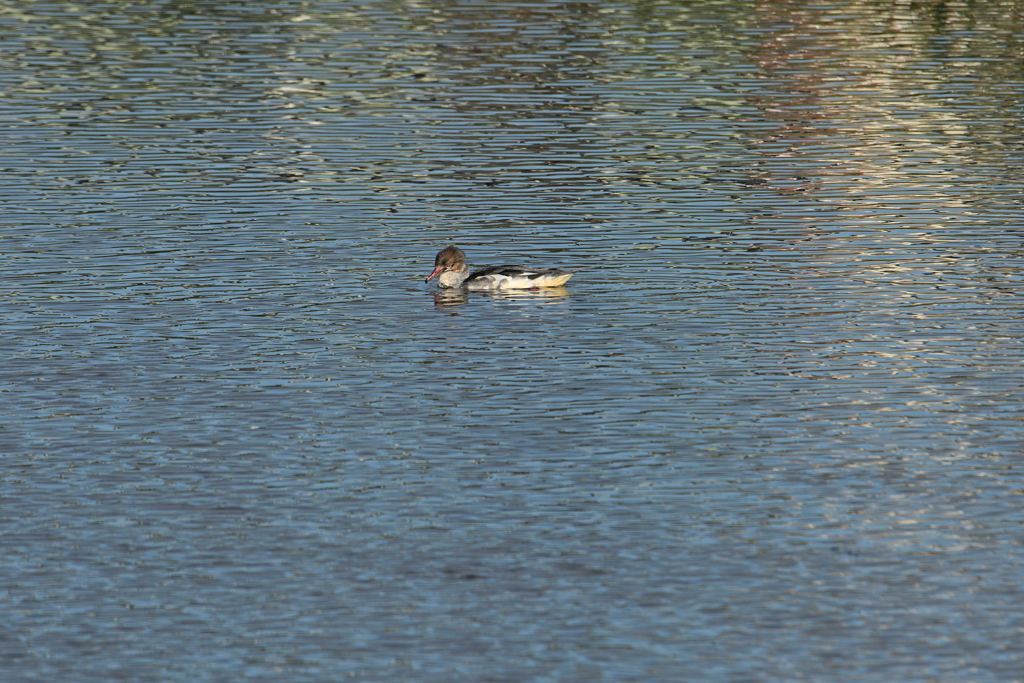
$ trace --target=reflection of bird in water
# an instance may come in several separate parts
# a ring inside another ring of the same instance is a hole
[[[570,296],[569,290],[562,286],[534,289],[506,289],[478,290],[474,292],[476,296],[483,296],[498,300],[523,300],[553,302],[564,299]],[[462,305],[469,301],[470,295],[466,289],[459,287],[452,288],[441,288],[433,292],[435,306],[445,307]]]
[[[557,269],[542,269],[513,265],[487,267],[470,273],[465,261],[465,255],[463,251],[454,246],[448,246],[436,255],[434,271],[426,278],[427,282],[440,274],[439,283],[441,287],[452,288],[464,287],[471,290],[534,289],[544,287],[560,287],[572,276],[574,272]]]
[[[441,289],[433,294],[435,306],[455,306],[464,304],[470,299],[467,291],[460,288],[450,288],[448,289]]]

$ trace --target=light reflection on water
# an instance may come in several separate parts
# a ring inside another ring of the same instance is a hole
[[[92,3],[86,9],[39,2],[0,13],[5,199],[0,320],[6,631],[3,668],[21,679],[199,678],[534,679],[916,680],[1015,680],[1021,669],[1020,629],[1009,608],[1020,600],[1021,341],[1020,14],[1013,2],[874,5],[724,2],[615,4],[279,3],[271,7]],[[438,248],[460,244],[477,265],[520,262],[579,271],[563,289],[490,293],[440,291],[422,283]]]

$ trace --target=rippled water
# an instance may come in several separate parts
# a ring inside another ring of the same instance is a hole
[[[13,3],[0,9],[0,170],[5,188],[0,292],[2,523],[0,664],[7,680],[433,680],[1024,681],[1022,450],[1022,215],[1024,14],[1018,2],[811,3],[726,0],[677,3],[293,2],[237,4],[168,2]],[[443,292],[423,283],[438,249],[458,243],[475,265],[521,262],[579,270],[565,288],[500,294]]]

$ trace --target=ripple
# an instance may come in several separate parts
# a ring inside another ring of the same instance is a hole
[[[162,680],[251,677],[438,679],[665,678],[875,680],[1010,680],[1022,665],[1006,609],[1018,596],[1021,409],[1020,71],[1012,1],[895,5],[705,2],[632,5],[288,3],[264,6],[95,2],[82,7],[44,1],[1,11],[5,210],[0,326],[6,613],[6,668],[20,680],[103,680],[149,670]],[[422,282],[439,247],[459,243],[477,265],[518,262],[577,270],[565,288],[489,293],[440,291]]]

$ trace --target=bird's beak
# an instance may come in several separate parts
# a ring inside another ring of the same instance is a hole
[[[426,278],[424,282],[428,282],[432,279],[440,274],[444,270],[444,266],[437,266],[431,274],[431,275]]]

